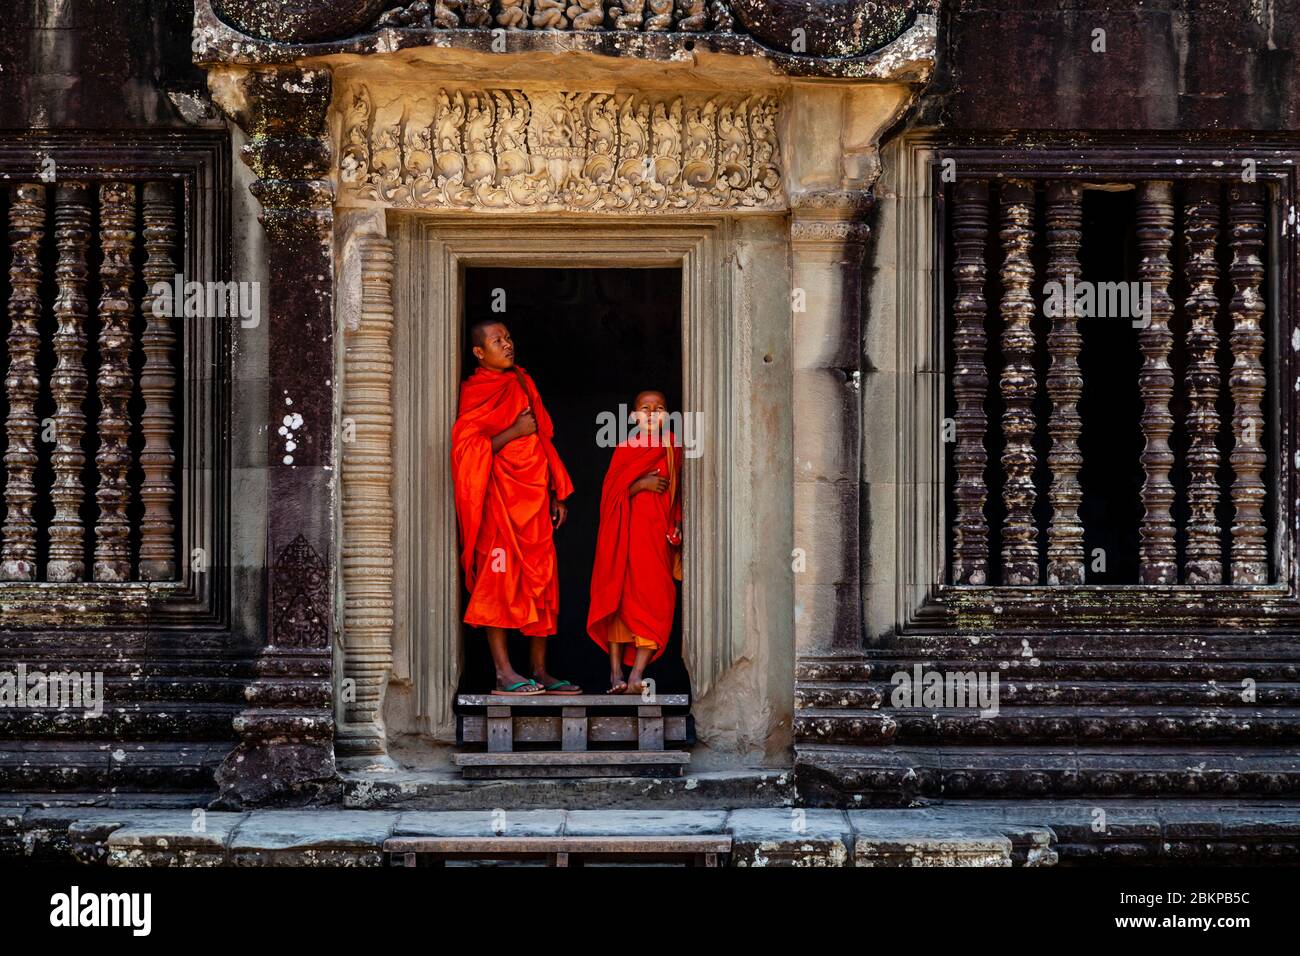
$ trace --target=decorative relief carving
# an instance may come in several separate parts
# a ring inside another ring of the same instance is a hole
[[[783,209],[784,195],[776,126],[779,104],[772,96],[679,96],[664,98],[602,92],[526,92],[508,89],[438,89],[431,97],[376,109],[365,86],[355,89],[345,111],[339,166],[340,182],[358,198],[401,207],[518,211],[524,209],[594,212],[686,212],[724,208]]]
[[[667,32],[736,32],[736,21],[727,0],[432,0],[415,0],[385,11],[375,22],[375,28],[453,29],[464,28],[478,29],[496,26],[517,30],[574,31],[605,30]]]
[[[272,594],[274,619],[271,645],[283,648],[324,648],[328,642],[328,633],[324,615],[328,613],[329,593],[325,563],[303,535],[299,534],[278,555],[273,571]]]

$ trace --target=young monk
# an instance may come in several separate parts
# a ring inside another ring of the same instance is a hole
[[[652,390],[639,393],[635,398],[636,432],[615,449],[603,486],[595,563],[592,575],[588,633],[609,654],[611,672],[609,694],[642,694],[646,666],[662,655],[669,639],[676,603],[675,580],[680,580],[681,506],[680,494],[681,448],[676,438],[666,427],[667,410],[664,393]],[[632,668],[626,680],[623,675],[624,663]]]
[[[552,443],[553,426],[531,377],[514,363],[514,347],[508,328],[499,321],[476,322],[469,332],[478,367],[461,386],[458,417],[452,431],[452,463],[455,501],[461,537],[461,565],[470,598],[463,622],[485,628],[496,674],[495,695],[578,694],[581,689],[546,672],[547,638],[557,631],[558,569],[552,534],[567,520],[565,500],[573,492],[571,480]],[[514,628],[530,638],[531,677],[522,676],[510,665],[505,632]]]

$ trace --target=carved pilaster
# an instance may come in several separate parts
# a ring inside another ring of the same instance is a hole
[[[862,264],[869,228],[865,220],[872,198],[865,190],[803,194],[795,198],[791,230],[794,295],[805,298],[805,311],[794,314],[793,379],[795,547],[808,555],[808,569],[795,577],[795,601],[801,610],[795,623],[796,650],[805,653],[861,647],[862,627],[859,562],[860,490],[861,465],[858,444],[861,413],[861,318]]]
[[[1000,310],[1003,318],[1002,348],[1005,364],[999,381],[1005,407],[1003,416],[1004,450],[1001,458],[1004,474],[1005,517],[1003,526],[1002,583],[1010,585],[1034,585],[1039,582],[1038,533],[1033,513],[1036,497],[1033,475],[1037,461],[1033,445],[1035,422],[1032,408],[1037,386],[1033,364],[1034,338],[1031,323],[1036,308],[1030,290],[1034,275],[1031,253],[1033,244],[1034,186],[1030,181],[1008,180],[1001,186],[1002,226],[1000,233],[1004,255],[1001,272],[1003,291]]]
[[[139,492],[145,510],[141,522],[139,577],[145,581],[163,581],[176,579],[177,567],[172,506],[176,494],[171,473],[175,463],[173,447],[174,417],[170,406],[177,382],[173,354],[176,343],[172,309],[155,309],[156,301],[151,291],[157,283],[170,284],[178,269],[173,257],[177,236],[173,187],[167,182],[150,182],[144,186],[143,213],[143,233],[147,258],[143,268],[146,292],[142,305],[145,321],[141,344],[145,359],[140,378],[140,392],[145,404],[140,421],[144,444],[139,458],[144,478]]]
[[[1184,234],[1186,243],[1187,311],[1189,326],[1186,340],[1188,356],[1188,406],[1186,424],[1189,440],[1187,456],[1188,484],[1188,510],[1185,579],[1188,584],[1222,584],[1223,574],[1217,507],[1220,495],[1218,471],[1220,457],[1217,442],[1220,421],[1216,405],[1219,393],[1220,377],[1217,361],[1218,337],[1215,324],[1219,306],[1216,290],[1219,274],[1216,251],[1219,228],[1221,186],[1212,182],[1189,182],[1184,209]]]
[[[1265,343],[1262,327],[1265,307],[1261,286],[1264,275],[1263,255],[1265,218],[1259,185],[1234,183],[1228,188],[1232,259],[1229,271],[1234,293],[1230,304],[1232,367],[1228,379],[1233,402],[1231,466],[1235,477],[1230,492],[1234,513],[1231,548],[1231,584],[1267,584],[1266,528],[1262,517],[1266,491],[1261,475],[1267,463],[1263,445],[1265,425],[1262,404],[1267,382],[1261,359]]]
[[[1141,492],[1144,513],[1139,530],[1139,577],[1142,584],[1172,584],[1177,582],[1175,531],[1171,511],[1175,493],[1169,475],[1175,459],[1168,443],[1174,422],[1170,408],[1174,378],[1169,365],[1169,353],[1174,340],[1169,328],[1174,305],[1167,289],[1174,275],[1169,257],[1173,233],[1172,184],[1166,181],[1147,181],[1139,185],[1137,215],[1138,273],[1147,307],[1146,325],[1139,333],[1139,345],[1144,361],[1137,380],[1143,405],[1141,425],[1146,444],[1141,456],[1145,479]]]
[[[1051,400],[1049,470],[1051,477],[1049,496],[1052,510],[1047,539],[1047,583],[1053,586],[1084,583],[1084,532],[1078,513],[1083,495],[1078,476],[1083,460],[1077,443],[1082,429],[1078,406],[1084,384],[1077,360],[1082,344],[1071,296],[1061,295],[1062,313],[1052,317],[1048,342],[1051,364],[1045,384]],[[1048,184],[1046,220],[1048,256],[1047,279],[1063,290],[1080,276],[1079,253],[1082,217],[1082,187],[1078,182],[1064,181]]]
[[[956,477],[953,494],[955,506],[952,583],[978,585],[988,584],[989,527],[983,512],[988,492],[984,472],[988,460],[984,441],[988,423],[983,408],[988,386],[988,374],[984,364],[986,343],[984,326],[987,309],[984,290],[986,275],[984,255],[988,231],[988,184],[986,180],[961,179],[956,188],[953,221],[955,256],[953,275],[956,288],[953,331],[955,360],[953,380],[955,435],[954,458]]]
[[[7,442],[4,457],[7,478],[4,491],[5,515],[0,553],[0,580],[33,581],[36,569],[36,530],[31,511],[36,497],[35,482],[37,429],[36,404],[40,386],[37,363],[40,342],[37,324],[41,315],[40,289],[41,277],[40,246],[45,233],[45,187],[35,183],[14,187],[9,214],[9,241],[11,250],[9,314],[10,329],[6,342],[8,361],[4,385],[9,408],[5,424]]]
[[[85,577],[84,530],[80,514],[84,493],[81,476],[86,457],[81,445],[86,422],[82,407],[90,383],[83,360],[87,346],[86,324],[88,316],[86,285],[88,276],[87,257],[91,217],[89,188],[79,183],[60,184],[56,190],[55,235],[58,258],[56,269],[57,292],[53,310],[58,324],[52,341],[57,363],[51,376],[51,392],[55,402],[55,447],[52,453],[53,481],[50,495],[54,511],[49,530],[49,557],[46,578],[56,582],[82,581]]]
[[[345,357],[343,415],[345,441],[342,466],[342,569],[344,597],[344,674],[352,683],[353,699],[345,704],[345,722],[338,732],[339,755],[365,757],[385,755],[386,743],[382,711],[384,694],[392,664],[392,636],[394,616],[393,394],[393,246],[388,239],[369,235],[359,241],[362,289],[361,309],[356,328],[348,333]]]
[[[310,803],[334,798],[339,786],[333,758],[331,693],[334,473],[334,350],[333,333],[332,188],[327,179],[330,157],[325,120],[331,96],[331,75],[321,68],[254,72],[244,81],[247,107],[237,118],[251,136],[243,156],[258,178],[250,189],[261,202],[268,274],[267,316],[269,395],[268,422],[267,535],[268,643],[256,665],[258,679],[245,690],[249,706],[235,722],[241,741],[218,770],[219,806]]]
[[[133,385],[129,362],[132,342],[131,325],[134,307],[130,294],[135,272],[130,258],[135,237],[135,185],[115,182],[100,186],[101,292],[98,309],[100,328],[98,343],[99,350],[98,393],[101,406],[98,425],[99,446],[96,457],[99,481],[95,496],[99,511],[96,523],[93,573],[95,581],[116,582],[131,580],[131,566],[129,546],[130,529],[126,512],[130,496],[127,475],[130,465],[128,404]]]

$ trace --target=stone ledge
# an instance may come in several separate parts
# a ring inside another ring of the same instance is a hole
[[[1300,804],[1279,802],[1147,801],[1043,801],[1009,803],[962,801],[911,809],[836,810],[789,808],[718,810],[471,810],[422,812],[334,810],[195,814],[189,811],[40,808],[0,815],[0,863],[38,860],[129,867],[180,866],[385,866],[384,842],[391,836],[464,837],[559,837],[731,835],[733,843],[730,865],[743,868],[767,867],[1028,866],[1137,862],[1176,865],[1187,862],[1300,863]]]

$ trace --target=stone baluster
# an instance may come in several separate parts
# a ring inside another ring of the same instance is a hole
[[[1003,468],[1005,513],[1002,548],[1002,583],[1008,585],[1033,585],[1039,583],[1038,532],[1033,514],[1036,496],[1033,478],[1037,459],[1033,445],[1035,422],[1032,407],[1037,388],[1033,359],[1035,343],[1031,323],[1036,309],[1030,289],[1035,274],[1030,256],[1033,247],[1034,185],[1026,180],[1007,180],[1001,187],[1002,225],[1000,235],[1003,248],[1001,315],[1003,319],[1002,347],[1004,362],[1000,383],[1005,408],[1002,421],[1005,444],[1001,462]]]
[[[146,292],[142,307],[145,323],[141,339],[144,362],[139,382],[144,405],[140,421],[144,444],[139,458],[143,474],[140,495],[144,508],[140,532],[139,577],[146,581],[174,580],[178,575],[172,510],[175,494],[172,474],[175,463],[173,439],[175,425],[171,404],[177,380],[173,354],[176,344],[174,325],[181,303],[171,303],[170,309],[159,306],[151,290],[159,283],[171,286],[178,269],[173,255],[178,234],[173,186],[165,181],[145,184],[143,200],[143,233],[147,258],[143,268]]]
[[[1233,585],[1267,584],[1268,567],[1263,509],[1267,493],[1261,476],[1266,464],[1262,402],[1267,384],[1261,358],[1265,343],[1262,325],[1265,309],[1262,287],[1265,214],[1259,185],[1234,183],[1229,188],[1229,215],[1232,256],[1229,272],[1234,292],[1230,303],[1232,367],[1228,379],[1234,407],[1232,421],[1233,445],[1229,460],[1234,474],[1231,495],[1233,511],[1230,569]]]
[[[1200,181],[1187,184],[1184,208],[1184,233],[1186,249],[1187,300],[1188,406],[1186,421],[1189,443],[1187,455],[1188,485],[1188,520],[1184,578],[1187,584],[1220,584],[1224,581],[1217,510],[1220,494],[1218,480],[1219,454],[1217,439],[1220,422],[1216,404],[1219,395],[1220,377],[1217,361],[1218,337],[1215,324],[1219,308],[1216,287],[1220,275],[1216,256],[1220,211],[1220,187],[1218,183]]]
[[[1078,514],[1083,496],[1078,474],[1083,462],[1078,443],[1082,427],[1078,407],[1084,385],[1078,362],[1082,341],[1069,290],[1080,277],[1079,253],[1082,221],[1082,185],[1074,181],[1059,181],[1049,184],[1047,192],[1046,223],[1048,256],[1047,279],[1061,288],[1062,314],[1052,316],[1048,342],[1051,364],[1045,380],[1051,403],[1049,426],[1051,441],[1048,462],[1051,479],[1049,495],[1052,511],[1047,534],[1047,581],[1049,585],[1075,585],[1084,583],[1084,531]]]
[[[85,530],[80,513],[85,494],[81,477],[86,458],[82,446],[86,422],[82,407],[90,384],[86,368],[88,305],[86,291],[91,220],[91,188],[84,184],[64,183],[56,187],[55,236],[58,258],[55,271],[57,288],[53,311],[58,324],[52,341],[56,362],[49,384],[55,404],[54,423],[56,444],[51,457],[53,476],[51,495],[53,514],[50,526],[47,579],[54,582],[73,582],[85,579]]]
[[[1146,445],[1140,457],[1145,477],[1140,496],[1145,511],[1139,529],[1139,581],[1144,584],[1176,584],[1178,575],[1174,525],[1171,514],[1175,491],[1168,475],[1175,461],[1168,440],[1175,424],[1169,407],[1174,387],[1168,356],[1174,340],[1168,325],[1174,308],[1167,289],[1174,275],[1169,256],[1173,233],[1172,184],[1166,181],[1141,182],[1138,190],[1137,235],[1139,254],[1138,276],[1146,306],[1146,324],[1138,334],[1143,363],[1137,379],[1142,403],[1141,426]]]
[[[985,249],[988,231],[988,180],[961,179],[956,186],[953,219],[955,254],[953,276],[956,292],[953,309],[955,361],[953,375],[955,437],[954,456],[956,478],[953,495],[956,512],[951,579],[954,584],[982,585],[988,583],[989,528],[983,511],[987,497],[985,436],[988,422],[983,408],[989,381],[985,363],[986,337],[984,327],[987,309],[984,289],[986,280]]]
[[[36,529],[32,513],[36,497],[35,472],[38,464],[36,403],[40,388],[38,369],[41,270],[40,249],[45,233],[45,186],[25,183],[13,188],[9,217],[9,240],[11,252],[9,313],[10,329],[7,339],[8,363],[4,383],[8,406],[5,428],[7,443],[4,455],[6,472],[4,521],[0,551],[0,579],[11,581],[32,581],[36,572]]]
[[[127,474],[132,462],[128,442],[130,427],[128,405],[133,385],[130,363],[134,306],[130,295],[135,273],[131,258],[136,232],[136,187],[130,183],[111,182],[100,185],[100,244],[102,256],[100,270],[98,391],[101,407],[98,425],[99,446],[96,456],[99,481],[95,496],[99,511],[95,526],[94,581],[119,582],[130,580],[131,568],[127,511],[130,497]]]

